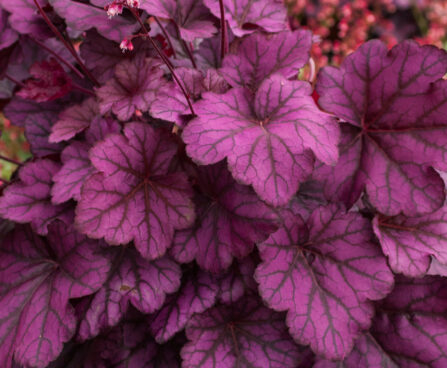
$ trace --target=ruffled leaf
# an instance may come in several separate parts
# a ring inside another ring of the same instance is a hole
[[[320,96],[319,103],[325,110],[333,113],[350,126],[343,132],[349,136],[343,139],[342,154],[338,165],[325,171],[323,175],[329,186],[344,188],[344,202],[350,207],[364,188],[371,203],[382,213],[392,216],[402,212],[409,217],[429,213],[440,208],[445,198],[444,183],[432,167],[442,170],[446,168],[447,154],[446,114],[447,110],[445,87],[447,82],[438,80],[445,74],[447,66],[447,53],[432,46],[420,46],[410,41],[403,42],[388,52],[386,46],[377,39],[366,43],[345,59],[340,68],[326,67],[320,72],[316,89]],[[349,187],[355,189],[353,194]]]
[[[132,60],[125,60],[116,66],[115,71],[115,77],[110,80],[96,91],[99,98],[99,104],[101,115],[111,111],[117,115],[118,119],[124,121],[130,119],[137,108],[143,112],[147,111],[155,100],[157,92],[164,86],[163,75],[163,71],[159,68],[160,62],[154,59],[148,59],[143,56],[139,56]]]
[[[174,241],[171,253],[176,260],[183,263],[190,262],[195,259],[201,268],[214,273],[218,273],[228,268],[234,257],[241,259],[249,254],[252,250],[255,242],[264,241],[277,227],[275,221],[277,217],[274,211],[263,203],[249,187],[236,183],[223,162],[216,165],[199,169],[197,180],[200,190],[197,196],[198,218],[196,223],[192,228],[177,232]]]
[[[339,131],[335,121],[328,115],[319,110],[312,99],[310,85],[306,82],[288,81],[277,74],[268,78],[261,84],[254,97],[247,89],[235,88],[224,94],[205,93],[201,101],[195,104],[195,110],[198,117],[190,122],[184,130],[183,135],[188,155],[201,165],[213,164],[227,157],[229,168],[235,179],[244,184],[251,184],[259,196],[268,203],[274,205],[285,205],[298,190],[298,185],[308,177],[313,167],[312,150],[317,157],[328,164],[335,164],[338,156],[337,146]]]
[[[110,327],[117,325],[131,304],[143,313],[152,313],[160,309],[165,301],[166,294],[175,292],[179,288],[181,274],[180,267],[174,262],[166,257],[150,262],[142,258],[134,249],[124,249],[113,250],[109,255],[113,266],[104,285],[91,299],[85,311],[79,327],[79,337],[83,340],[91,338]]]
[[[292,77],[298,73],[300,68],[303,67],[308,60],[312,43],[312,35],[310,31],[304,30],[290,32],[283,32],[272,35],[256,33],[247,37],[239,44],[236,52],[225,57],[222,67],[220,71],[228,82],[234,87],[245,86],[255,91],[263,81],[265,79],[276,73],[280,74],[287,79]]]
[[[86,238],[64,224],[58,222],[49,226],[48,238],[44,239],[31,232],[28,227],[17,226],[15,231],[6,237],[2,243],[0,250],[0,357],[4,368],[11,368],[13,360],[22,365],[43,368],[61,352],[63,343],[72,337],[76,328],[76,321],[73,309],[68,302],[68,298],[75,298],[91,294],[100,288],[106,277],[109,267],[108,261],[98,254],[98,242]]]
[[[47,234],[49,224],[56,219],[61,219],[68,224],[71,220],[71,216],[66,205],[52,205],[50,192],[52,183],[52,178],[58,171],[61,167],[56,163],[49,160],[40,160],[26,164],[19,170],[19,181],[12,184],[7,187],[0,198],[0,214],[3,218],[22,223],[31,223],[35,231],[42,235]]]
[[[212,36],[217,31],[213,23],[211,14],[210,14],[208,9],[204,6],[202,0],[142,0],[140,7],[145,10],[150,14],[156,16],[173,20],[177,26],[178,26],[181,38],[186,41],[191,42],[198,38],[207,38]]]
[[[89,177],[83,186],[80,200],[76,209],[76,223],[80,231],[94,238],[104,237],[109,244],[126,244],[133,240],[138,250],[146,259],[154,259],[163,255],[171,244],[175,229],[186,228],[192,224],[195,216],[191,199],[192,192],[185,173],[180,172],[168,173],[169,165],[177,150],[177,146],[167,133],[160,130],[155,130],[147,124],[137,123],[127,123],[124,129],[124,136],[116,134],[110,135],[103,141],[96,144],[90,151],[90,160],[99,173]]]
[[[252,33],[256,30],[253,26],[258,26],[263,30],[269,32],[279,32],[287,29],[287,13],[284,4],[281,2],[269,0],[223,0],[224,5],[225,17],[235,36],[240,37]],[[219,0],[204,0],[205,4],[216,17],[220,18],[220,9]]]
[[[185,344],[181,352],[183,363],[182,368],[197,368],[206,367],[212,368],[249,367],[254,366],[274,368],[296,367],[300,360],[298,347],[293,342],[287,332],[282,315],[267,308],[257,299],[253,297],[247,297],[232,306],[219,305],[201,314],[197,314],[191,318],[186,327],[186,336],[191,341]]]
[[[371,241],[373,234],[367,220],[357,213],[346,213],[335,205],[315,209],[306,224],[299,215],[290,214],[284,221],[284,226],[270,237],[266,242],[259,244],[260,254],[263,261],[256,270],[255,277],[259,284],[259,291],[266,303],[272,308],[279,311],[288,311],[287,324],[292,335],[298,342],[310,346],[315,353],[320,354],[329,359],[342,359],[351,351],[355,339],[361,335],[362,331],[370,326],[374,311],[371,301],[385,297],[391,291],[393,284],[393,277],[379,248]]]

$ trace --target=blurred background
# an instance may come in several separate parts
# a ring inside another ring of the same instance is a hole
[[[400,41],[406,39],[412,39],[421,44],[431,44],[446,49],[447,45],[447,0],[285,0],[289,13],[290,27],[294,29],[302,27],[311,30],[315,36],[312,52],[312,58],[317,70],[326,65],[339,65],[346,56],[358,48],[361,44],[370,39],[377,38],[382,39],[390,48]],[[0,112],[0,155],[11,160],[0,159],[0,185],[8,180],[17,167],[13,162],[22,162],[30,157],[29,148],[21,128],[12,126],[9,122]],[[304,74],[309,73],[305,69]],[[0,100],[0,106],[4,105]]]

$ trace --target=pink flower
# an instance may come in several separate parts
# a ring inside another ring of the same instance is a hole
[[[124,51],[123,52],[127,50],[131,51],[135,48],[134,47],[131,41],[131,40],[125,38],[120,44],[120,48]]]
[[[119,14],[121,14],[123,10],[123,5],[114,1],[114,2],[106,7],[107,13],[110,19],[111,18],[116,15]]]

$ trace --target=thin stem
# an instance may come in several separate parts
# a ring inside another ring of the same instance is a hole
[[[19,81],[7,74],[3,75],[12,82],[20,86],[20,87],[24,87],[24,84],[20,81]]]
[[[223,60],[227,51],[227,45],[226,36],[227,32],[226,27],[225,14],[223,0],[219,0],[220,10],[221,20],[220,18],[221,26],[221,61]]]
[[[316,65],[314,60],[311,56],[309,59],[309,65],[310,69],[309,74],[309,81],[312,85],[316,76]]]
[[[100,86],[99,82],[96,79],[85,66],[77,53],[71,45],[67,41],[53,24],[39,4],[37,0],[33,0],[39,11],[39,12],[44,19],[47,24],[53,32],[70,52],[76,60],[85,74],[96,86]]]
[[[181,40],[181,44],[183,49],[188,56],[194,68],[197,69],[197,66],[193,55],[190,49],[184,40],[181,39],[180,31],[178,26],[172,19],[172,23],[173,23],[176,30],[177,36],[178,39]]]
[[[182,42],[190,60],[191,60],[192,64],[194,69],[197,69],[197,66],[192,52],[190,47],[188,45],[183,39]]]
[[[75,89],[91,96],[96,96],[94,92],[88,89],[84,88],[77,84],[73,83],[72,86]]]
[[[0,155],[0,160],[3,160],[19,166],[23,165],[22,164],[21,162],[15,160],[2,155]]]
[[[59,55],[53,50],[46,46],[45,44],[38,40],[31,37],[32,40],[36,43],[42,48],[46,50],[47,52],[51,54],[58,60],[69,68],[82,79],[84,78],[84,75],[74,66],[69,62]]]
[[[173,55],[174,59],[177,59],[177,55],[170,38],[169,35],[166,30],[162,24],[159,20],[158,17],[154,16],[154,18],[159,27],[164,35],[169,45],[173,52]]]
[[[167,58],[157,45],[153,39],[150,35],[149,32],[139,16],[136,10],[132,8],[129,8],[145,33],[151,44],[164,62],[170,71],[174,79],[184,95],[192,115],[196,115],[189,97],[185,89],[180,81],[177,76],[172,66]]]

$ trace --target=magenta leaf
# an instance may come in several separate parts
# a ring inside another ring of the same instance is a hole
[[[9,23],[8,20],[8,13],[2,9],[0,7],[0,50],[4,49],[10,46],[16,42],[18,38],[18,34],[11,28]]]
[[[124,17],[114,17],[113,19],[109,19],[104,8],[93,6],[87,3],[83,3],[73,0],[49,0],[49,2],[56,12],[58,14],[64,19],[68,26],[77,31],[85,31],[94,27],[103,36],[109,39],[119,42],[127,36],[135,31],[138,27],[136,23]]]
[[[191,200],[192,192],[185,173],[180,172],[168,173],[169,165],[177,150],[177,145],[168,134],[160,130],[155,130],[147,124],[137,123],[127,123],[124,129],[124,135],[113,134],[96,144],[90,151],[90,159],[93,165],[99,172],[89,177],[84,184],[81,193],[81,198],[76,209],[76,223],[80,231],[93,238],[104,238],[110,244],[126,244],[133,240],[137,248],[146,259],[153,259],[162,256],[171,244],[175,229],[188,228],[194,221],[194,208]]]
[[[407,279],[397,275],[395,289],[384,301],[379,303],[376,315],[372,325],[371,334],[378,343],[382,351],[392,358],[398,367],[426,367],[441,368],[447,365],[447,341],[446,337],[447,323],[446,313],[447,309],[447,290],[445,278],[429,276],[419,279]]]
[[[171,82],[160,86],[160,91],[158,92],[156,101],[152,104],[150,112],[153,117],[173,122],[180,126],[185,125],[182,116],[191,113],[188,103],[183,93],[176,82]],[[181,81],[186,92],[192,101],[196,100],[200,97],[201,93],[205,91],[204,80],[204,76],[202,72],[198,70],[184,67],[180,67],[175,70],[178,77]]]
[[[178,332],[182,330],[195,313],[201,313],[214,305],[218,290],[218,285],[209,274],[199,270],[195,272],[184,273],[182,283],[180,290],[168,297],[164,306],[151,318],[150,329],[156,341],[160,343],[165,342],[171,338]]]
[[[45,60],[41,62],[37,62],[32,65],[30,69],[31,78],[24,82],[24,86],[16,95],[20,97],[38,102],[43,102],[52,101],[67,95],[72,89],[72,80],[59,63],[53,57],[49,61]]]
[[[96,141],[103,140],[108,134],[119,133],[121,128],[117,121],[100,117],[93,120],[92,124],[86,132],[86,142],[82,142],[76,141],[72,143],[63,150],[61,155],[62,167],[53,177],[54,184],[51,190],[52,202],[55,204],[63,203],[71,199],[80,200],[81,196],[81,188],[85,180],[96,171],[91,164],[88,154],[89,150]]]
[[[218,300],[225,304],[232,304],[239,300],[244,295],[257,292],[257,284],[253,277],[258,259],[251,255],[241,260],[233,263],[227,272],[221,275],[215,277],[219,285],[218,296]]]
[[[446,208],[444,206],[439,210],[430,214],[418,217],[408,217],[400,215],[394,217],[376,216],[374,220],[374,230],[382,246],[383,251],[388,257],[390,266],[394,272],[403,274],[412,277],[419,277],[426,274],[431,264],[431,256],[435,257],[440,264],[447,264],[447,250],[446,246],[447,238],[447,215]]]
[[[107,82],[96,91],[100,101],[99,104],[101,115],[111,111],[117,115],[118,119],[124,121],[130,119],[137,108],[143,112],[147,111],[154,101],[158,92],[164,86],[163,76],[163,72],[160,68],[160,61],[142,56],[138,56],[132,60],[125,60],[118,64],[115,69],[115,77]]]
[[[355,340],[363,330],[369,327],[374,312],[371,300],[377,300],[384,297],[390,292],[393,285],[393,277],[378,246],[371,241],[373,233],[368,221],[356,213],[346,213],[335,205],[317,208],[305,224],[300,216],[292,213],[284,220],[284,226],[263,243],[258,245],[263,262],[257,268],[255,278],[260,285],[259,291],[265,302],[272,308],[279,311],[288,311],[287,324],[292,335],[299,343],[310,346],[315,353],[320,354],[329,359],[342,359],[351,351]]]
[[[0,198],[0,214],[3,218],[22,223],[31,223],[35,231],[42,235],[47,234],[49,224],[56,219],[60,219],[67,223],[71,222],[71,216],[66,205],[52,205],[50,193],[52,182],[52,177],[57,173],[60,168],[59,164],[49,160],[38,160],[38,161],[27,163],[19,170],[19,181],[12,184],[7,187]]]
[[[358,338],[351,353],[341,362],[336,362],[323,359],[318,359],[313,368],[357,368],[361,367],[376,368],[400,368],[404,366],[398,364],[391,356],[387,354],[375,339],[370,333],[367,333]]]
[[[271,233],[277,229],[275,212],[261,201],[250,187],[244,186],[236,183],[226,168],[226,164],[222,162],[209,167],[199,168],[197,180],[202,195],[197,196],[198,217],[195,225],[192,228],[176,232],[171,253],[176,260],[182,263],[190,262],[195,259],[201,268],[214,273],[218,273],[228,268],[234,257],[242,258],[248,255],[253,249],[254,243],[265,240]]]
[[[42,18],[36,11],[36,6],[33,0],[0,0],[0,6],[12,14],[9,17],[9,22],[12,28],[18,32],[24,34],[30,34],[39,38],[46,38],[51,36],[52,34]],[[42,7],[48,4],[47,0],[38,0],[38,2]]]
[[[275,312],[267,308],[255,297],[242,298],[238,303],[231,306],[219,305],[208,310],[201,314],[197,314],[191,318],[186,327],[186,336],[191,341],[185,344],[181,352],[183,363],[182,368],[190,368],[263,367],[273,368],[296,367],[300,361],[299,348],[293,342],[287,332],[283,315]]]
[[[73,309],[68,303],[68,299],[91,294],[100,288],[106,277],[109,267],[108,260],[97,254],[98,242],[86,238],[60,222],[49,225],[48,238],[42,238],[32,233],[28,227],[20,226],[3,240],[0,253],[0,358],[5,368],[11,367],[13,360],[22,365],[43,368],[61,352],[63,343],[72,337],[76,328],[76,321]]]
[[[49,142],[48,138],[51,132],[52,126],[58,119],[58,115],[63,105],[56,102],[43,102],[39,103],[31,100],[24,100],[20,98],[15,98],[5,107],[5,116],[10,119],[12,124],[25,127],[25,136],[30,144],[33,155],[37,157],[42,157],[53,154],[57,154],[64,148],[61,144]]]
[[[51,134],[49,137],[49,142],[55,143],[71,139],[77,134],[89,127],[93,119],[99,115],[99,108],[97,102],[92,98],[84,100],[81,104],[69,107],[60,113],[58,121],[51,127]]]
[[[223,67],[219,70],[233,87],[245,86],[255,91],[259,86],[263,80],[276,73],[280,74],[286,78],[290,78],[297,74],[300,68],[304,66],[308,60],[312,43],[312,35],[310,31],[304,30],[290,32],[283,32],[272,35],[259,33],[255,33],[242,40],[235,54],[230,54],[226,56],[223,62]]]
[[[339,165],[324,174],[332,175],[326,180],[336,187],[340,187],[349,192],[344,181],[350,177],[355,198],[364,187],[370,201],[381,213],[392,216],[402,212],[408,216],[429,213],[441,207],[445,197],[443,182],[432,167],[442,170],[446,168],[447,148],[445,89],[446,82],[439,80],[445,73],[447,66],[447,55],[444,51],[431,46],[419,46],[412,41],[403,42],[388,52],[386,46],[379,41],[374,40],[366,43],[345,59],[340,68],[326,67],[319,74],[317,91],[320,96],[319,103],[325,110],[333,113],[350,126],[343,133],[350,135],[342,140],[346,143],[341,148],[342,153]]]
[[[169,258],[165,257],[150,262],[144,259],[133,249],[112,249],[110,255],[112,268],[104,285],[92,298],[83,318],[80,323],[79,336],[82,340],[94,337],[107,328],[117,325],[131,304],[143,313],[152,313],[160,309],[165,301],[166,294],[175,292],[180,286],[181,271],[179,266]]]
[[[274,205],[285,205],[297,191],[299,183],[304,181],[309,175],[313,166],[312,150],[317,158],[329,164],[335,164],[338,156],[337,145],[339,132],[338,127],[332,118],[318,109],[311,96],[311,88],[307,82],[289,81],[278,75],[273,75],[263,82],[253,97],[247,89],[235,88],[224,94],[205,93],[202,100],[195,104],[195,111],[198,117],[190,122],[184,130],[183,135],[188,155],[198,163],[204,165],[215,163],[227,157],[229,168],[235,179],[246,185],[251,184],[259,196],[268,203]]]
[[[279,32],[287,29],[287,12],[285,6],[281,1],[263,0],[223,0],[225,13],[225,18],[230,26],[235,36],[240,37],[255,32],[253,25],[260,27],[263,30],[269,32]],[[220,11],[219,0],[204,0],[205,4],[215,16],[220,18]]]
[[[178,28],[182,39],[186,41],[191,42],[198,38],[207,38],[212,36],[217,31],[213,23],[212,17],[208,9],[203,4],[202,0],[142,0],[140,7],[145,10],[150,14],[156,16],[173,20]]]

